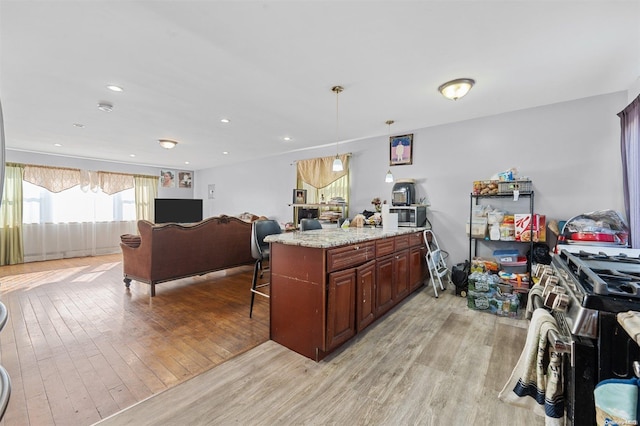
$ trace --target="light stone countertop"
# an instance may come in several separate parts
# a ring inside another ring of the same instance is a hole
[[[339,228],[335,228],[316,230],[287,232],[285,233],[266,236],[264,241],[271,243],[280,243],[288,245],[294,245],[315,248],[328,248],[363,242],[400,235],[421,232],[427,229],[426,227],[400,227],[396,230],[391,231],[385,230],[381,227],[367,227],[359,228],[352,227],[345,229]]]

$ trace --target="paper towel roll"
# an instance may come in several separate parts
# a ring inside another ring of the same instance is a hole
[[[396,231],[398,228],[398,214],[396,213],[389,213],[385,214],[383,213],[382,223],[384,232],[389,231]]]
[[[390,208],[389,204],[384,204],[383,203],[381,212],[384,216],[385,212],[386,214],[390,213]]]

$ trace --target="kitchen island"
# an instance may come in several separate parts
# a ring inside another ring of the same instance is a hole
[[[422,286],[428,274],[424,258],[426,251],[423,239],[423,231],[428,228],[401,228],[391,231],[375,228],[342,228],[287,233],[265,237],[265,241],[270,243],[270,339],[309,358],[319,361],[382,316],[412,292]]]

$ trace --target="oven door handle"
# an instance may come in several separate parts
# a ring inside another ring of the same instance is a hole
[[[554,330],[549,330],[548,335],[549,342],[554,351],[559,353],[563,353],[572,354],[572,344],[570,338],[566,339],[561,335]],[[541,296],[537,294],[533,294],[532,297],[533,305],[535,309],[541,308],[545,309]],[[573,364],[573,358],[571,363]]]

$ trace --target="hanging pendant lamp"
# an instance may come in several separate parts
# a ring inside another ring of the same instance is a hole
[[[386,183],[392,183],[394,179],[390,169],[389,169],[386,175],[385,180]],[[388,125],[388,129],[389,141],[391,138],[390,126],[394,123],[394,120],[388,120],[384,123]]]
[[[332,169],[335,172],[343,171],[343,165],[338,153],[338,147],[339,139],[338,135],[339,125],[339,113],[338,102],[339,94],[345,89],[341,86],[335,86],[331,89],[336,95],[336,156],[333,162]]]

